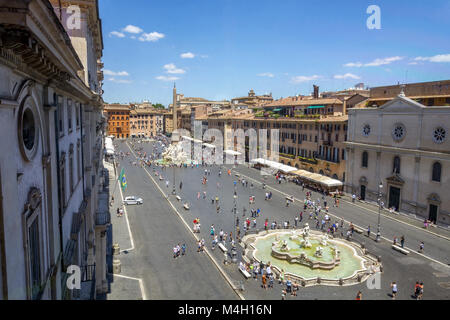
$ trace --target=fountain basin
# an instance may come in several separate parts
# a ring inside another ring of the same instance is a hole
[[[379,271],[381,266],[376,257],[368,253],[356,243],[340,239],[332,238],[328,240],[329,246],[323,246],[322,258],[314,256],[315,248],[320,244],[320,240],[324,234],[317,231],[309,231],[309,237],[312,248],[299,248],[293,238],[293,232],[288,230],[269,230],[244,236],[242,241],[245,246],[244,255],[244,260],[248,262],[255,261],[269,263],[277,276],[283,271],[286,279],[298,282],[305,286],[318,285],[353,285],[364,281],[372,274]],[[278,245],[282,242],[286,242],[290,250],[284,252]],[[301,233],[301,229],[294,232]],[[301,259],[303,251],[305,254]]]

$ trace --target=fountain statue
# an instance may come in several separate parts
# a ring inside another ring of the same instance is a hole
[[[316,248],[316,251],[314,255],[317,257],[322,257],[323,253],[323,248],[319,246]]]
[[[169,145],[167,149],[162,153],[162,156],[164,160],[178,165],[190,162],[190,157],[183,149],[183,142],[181,142],[181,143]]]
[[[306,223],[304,228],[303,231],[303,235],[304,239],[305,237],[309,237],[310,230],[309,225],[310,224]]]
[[[327,243],[329,239],[327,234],[326,234],[322,236],[321,239],[320,244],[324,246],[327,246]]]
[[[289,251],[291,249],[288,246],[287,241],[285,240],[283,240],[281,246],[280,251],[285,252]]]
[[[305,248],[311,248],[312,246],[312,245],[309,239],[307,237],[302,240],[300,240],[300,247]]]

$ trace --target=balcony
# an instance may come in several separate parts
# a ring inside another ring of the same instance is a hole
[[[328,141],[322,141],[322,145],[327,146],[333,146],[333,142],[330,140]]]
[[[106,212],[97,212],[96,217],[96,226],[107,226],[111,221],[110,212],[108,211]]]
[[[318,163],[319,162],[315,159],[312,159],[299,156],[298,159],[302,162],[311,164],[315,164],[314,165]]]

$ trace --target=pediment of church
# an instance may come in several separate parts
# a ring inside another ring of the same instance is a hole
[[[398,95],[395,99],[394,99],[381,106],[380,109],[384,112],[407,112],[405,113],[413,112],[418,113],[422,112],[423,108],[426,108],[423,105],[413,100],[403,96]]]
[[[389,177],[386,179],[388,183],[398,185],[403,185],[405,182],[401,177],[399,174],[394,174],[393,176]]]

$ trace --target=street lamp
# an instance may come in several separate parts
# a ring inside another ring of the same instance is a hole
[[[380,227],[381,209],[381,199],[382,193],[381,195],[381,190],[383,187],[383,185],[381,181],[378,187],[378,200],[379,208],[378,223],[376,239],[376,242],[379,242],[380,240],[381,232]]]
[[[234,222],[233,222],[235,227],[234,230],[234,241],[232,244],[232,248],[231,252],[232,258],[232,263],[237,263],[236,240],[237,242],[236,233],[237,228],[236,223],[237,205],[237,197],[238,199],[236,188],[236,182],[234,185],[234,196],[233,194],[234,202],[234,210],[233,208],[234,214]]]

